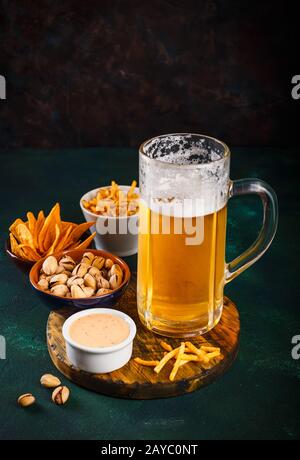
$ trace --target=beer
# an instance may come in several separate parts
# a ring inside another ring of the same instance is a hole
[[[139,180],[140,198],[137,297],[138,314],[143,324],[153,332],[170,337],[190,337],[205,333],[216,326],[222,315],[224,286],[256,261],[266,250],[272,241],[276,231],[278,216],[276,194],[268,185],[257,179],[230,180],[230,151],[227,145],[217,139],[199,134],[185,133],[159,135],[141,144],[139,151]],[[263,201],[264,216],[262,229],[257,239],[249,249],[229,263],[225,263],[227,204],[230,197],[247,194],[258,194]]]
[[[225,264],[226,206],[216,212],[203,216],[197,216],[186,217],[165,215],[152,210],[146,203],[141,203],[140,212],[140,221],[138,273],[137,293],[138,297],[138,310],[141,321],[149,328],[167,335],[174,332],[188,336],[190,330],[203,332],[210,329],[218,322],[222,310]],[[165,220],[169,220],[169,233],[162,233]],[[192,242],[201,226],[200,241]],[[186,229],[195,229],[193,233],[187,233]]]

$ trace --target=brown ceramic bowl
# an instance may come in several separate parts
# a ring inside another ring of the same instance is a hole
[[[127,264],[120,258],[112,254],[102,250],[89,249],[82,250],[69,250],[54,254],[53,255],[59,260],[64,255],[69,255],[77,263],[79,263],[85,252],[92,252],[94,255],[112,259],[116,263],[120,265],[123,271],[123,282],[119,287],[108,294],[100,296],[94,296],[87,298],[82,298],[60,297],[48,292],[43,291],[38,285],[39,275],[43,262],[47,257],[44,258],[35,263],[31,269],[29,274],[29,278],[32,285],[38,292],[52,300],[57,304],[71,305],[75,305],[76,307],[85,308],[105,306],[110,306],[116,303],[117,299],[125,292],[130,280],[130,270]]]

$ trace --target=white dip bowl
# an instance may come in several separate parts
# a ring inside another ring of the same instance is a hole
[[[100,189],[108,188],[110,186],[105,186],[90,191],[83,195],[80,200],[80,207],[87,222],[96,221],[95,225],[90,228],[92,232],[96,231],[96,235],[94,240],[97,249],[102,249],[122,257],[136,254],[138,249],[138,236],[137,232],[138,218],[138,214],[130,216],[119,216],[115,217],[107,216],[102,216],[94,213],[87,209],[83,205],[83,200],[88,201],[96,197],[97,193]],[[126,193],[130,188],[130,186],[119,185],[119,188]],[[135,193],[139,194],[139,189],[135,187]]]
[[[69,317],[64,323],[62,331],[65,340],[67,357],[73,366],[90,373],[108,373],[123,367],[130,359],[132,355],[133,341],[136,334],[136,326],[133,320],[126,314],[117,310],[105,308],[93,308],[76,313]],[[129,325],[129,334],[127,338],[118,344],[108,347],[88,347],[77,343],[70,337],[69,330],[72,323],[83,316],[91,315],[92,314],[108,314],[120,317],[122,319]]]

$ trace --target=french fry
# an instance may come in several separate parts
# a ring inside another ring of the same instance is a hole
[[[83,200],[82,203],[84,207],[94,213],[99,215],[116,217],[121,216],[131,216],[138,213],[139,207],[138,201],[139,197],[135,190],[137,183],[133,180],[128,192],[121,190],[116,182],[112,180],[110,187],[99,189],[95,197],[89,200]]]
[[[170,345],[164,341],[161,341],[160,344],[163,349],[169,352],[173,350],[172,349],[171,345]]]
[[[220,349],[219,347],[207,346],[202,346],[201,345],[200,350],[207,352],[212,352],[219,351],[220,353]]]
[[[217,357],[220,356],[220,351],[215,351],[210,353],[209,352],[206,356],[210,362],[211,358],[212,359]]]
[[[199,361],[201,362],[201,361],[207,364],[209,361],[209,359],[207,357],[205,352],[201,350],[196,347],[190,342],[186,342],[185,344],[187,347],[189,349],[199,357]]]
[[[158,374],[169,360],[171,359],[177,354],[178,348],[174,349],[168,353],[160,360],[158,364],[154,369],[154,371]]]
[[[134,360],[137,364],[138,364],[146,366],[153,367],[157,366],[159,363],[160,362],[155,360],[149,361],[145,360],[138,357],[134,358]]]
[[[182,342],[179,349],[177,356],[176,361],[170,374],[169,379],[171,381],[173,381],[179,368],[180,363],[182,359],[183,353],[184,355],[185,344],[186,343]]]

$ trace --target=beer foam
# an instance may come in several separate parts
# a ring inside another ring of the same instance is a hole
[[[225,206],[228,199],[230,157],[226,154],[224,145],[214,139],[199,135],[189,134],[175,134],[157,137],[143,145],[140,157],[140,193],[149,208],[156,212],[177,217],[203,216],[216,212]]]
[[[218,147],[213,139],[197,136],[199,135],[188,134],[186,135],[177,134],[154,138],[147,143],[145,147],[145,152],[148,157],[154,159],[169,163],[180,165],[193,165],[206,164],[220,159],[224,157],[224,148]]]

